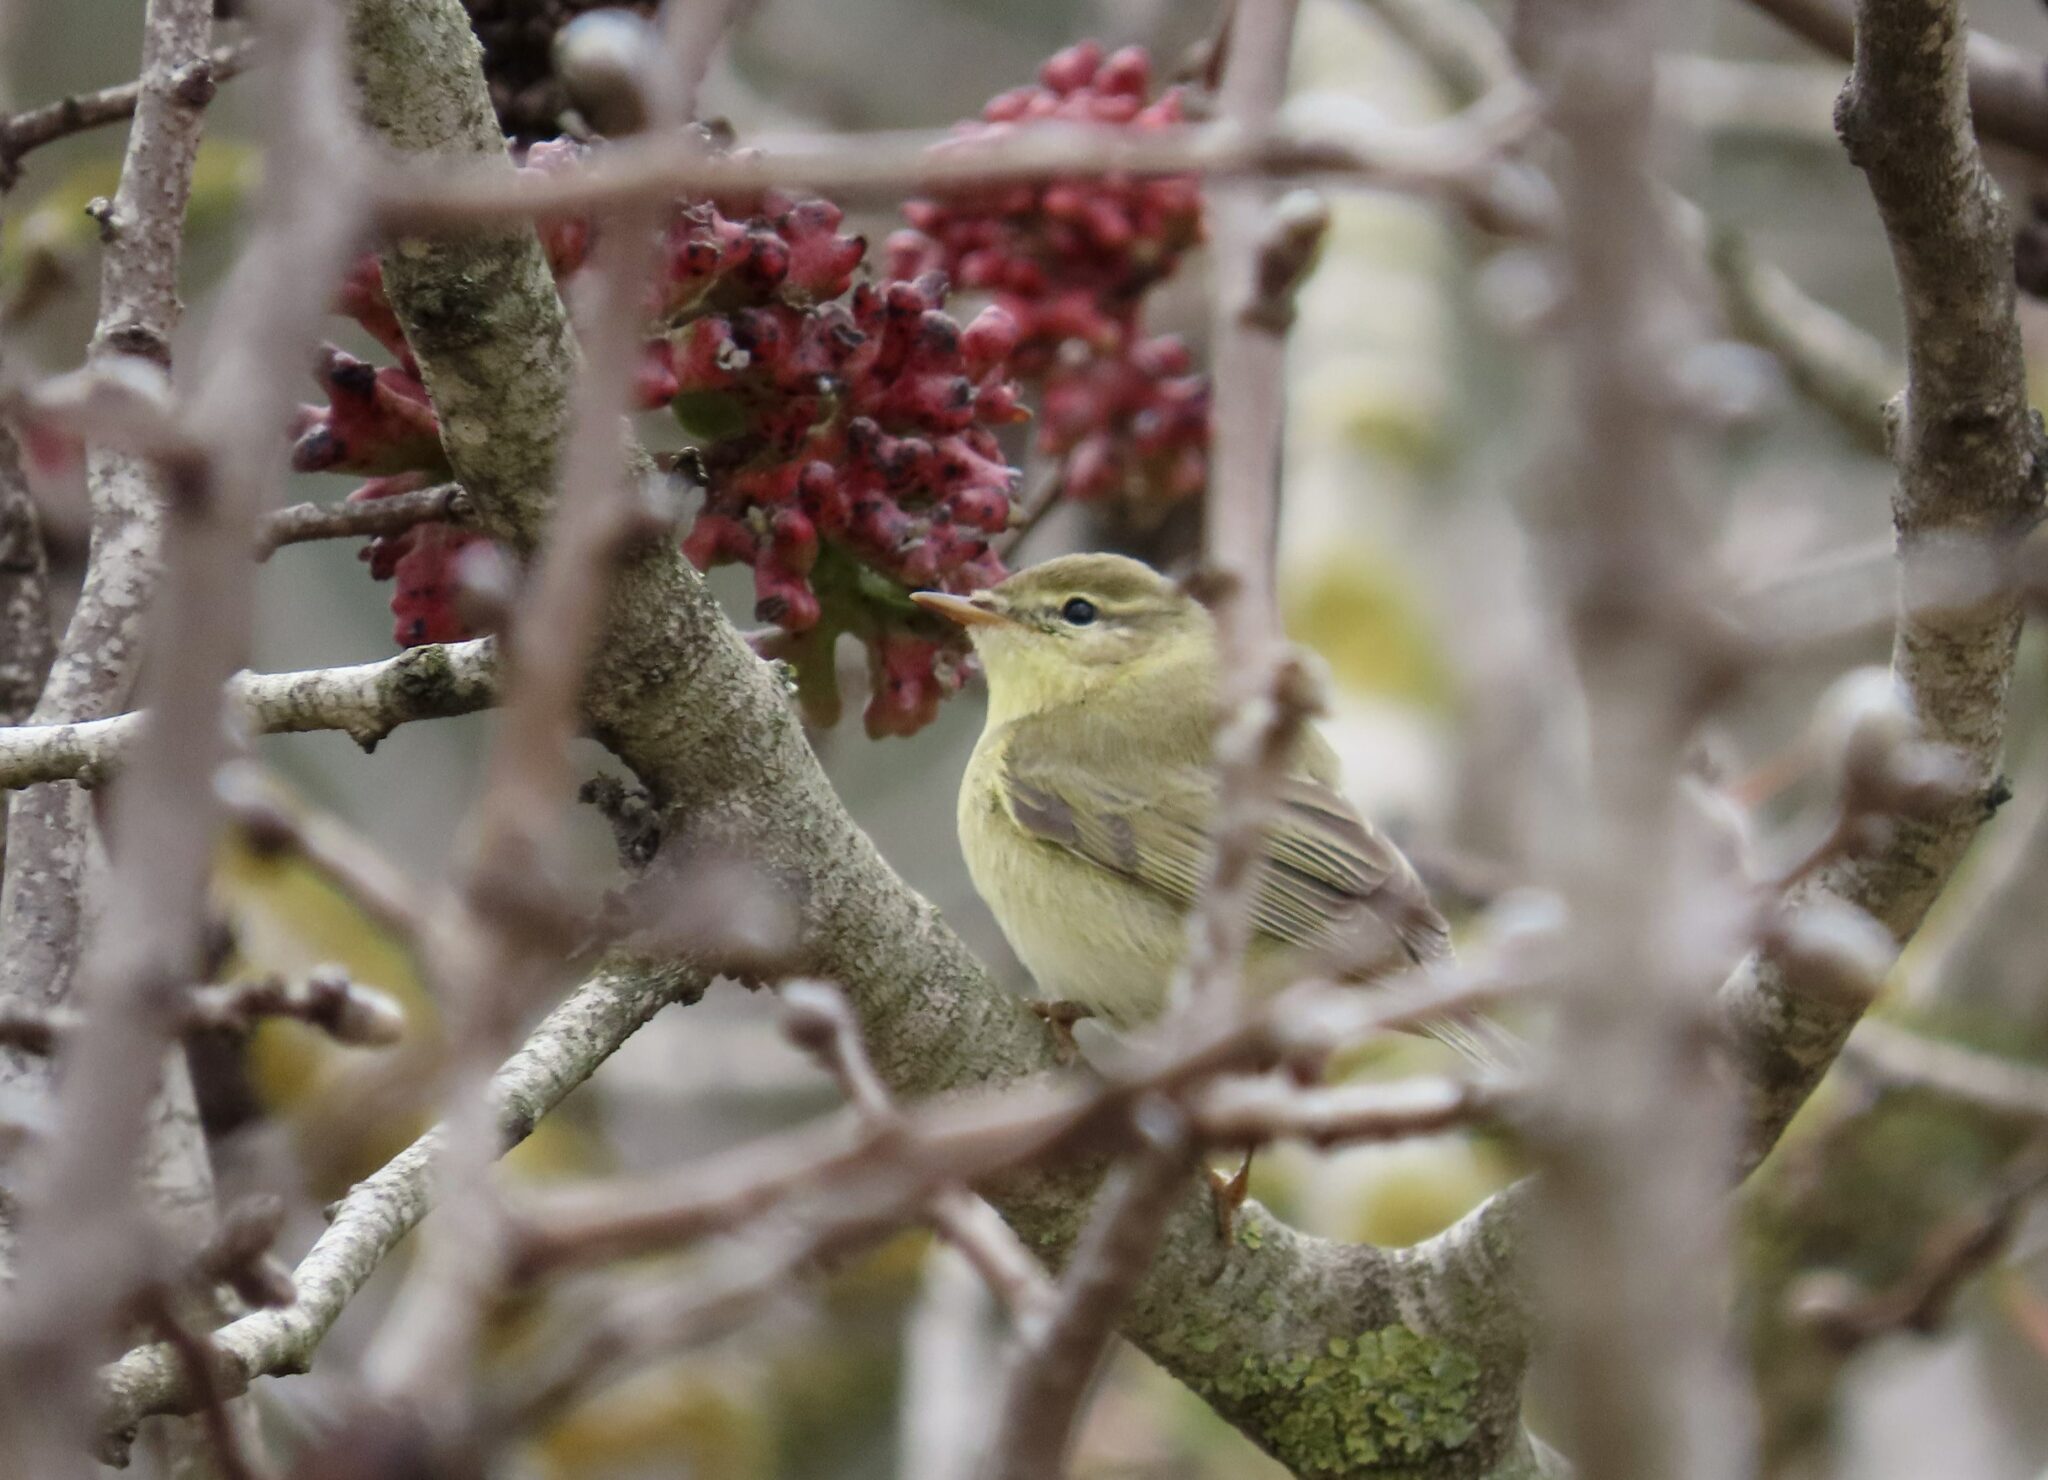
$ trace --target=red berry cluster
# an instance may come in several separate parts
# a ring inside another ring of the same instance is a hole
[[[1015,332],[1006,315],[991,307],[963,330],[943,312],[945,280],[932,276],[856,288],[848,302],[806,311],[771,306],[697,319],[675,336],[676,413],[701,438],[710,492],[683,548],[699,566],[741,561],[754,569],[757,617],[783,630],[772,651],[795,660],[806,705],[823,719],[835,708],[830,650],[839,631],[851,631],[869,646],[873,692],[864,717],[870,734],[908,734],[926,724],[960,677],[958,665],[943,663],[926,621],[905,599],[909,589],[973,591],[1004,575],[988,539],[1007,526],[1016,473],[1006,465],[992,429],[1025,418],[1014,387],[1002,374]]]
[[[705,202],[677,208],[666,228],[635,391],[642,408],[667,405],[695,442],[709,491],[684,546],[699,566],[741,562],[753,568],[757,617],[781,630],[766,647],[797,662],[801,692],[817,715],[835,708],[833,642],[849,631],[869,646],[873,693],[865,713],[871,734],[907,734],[922,726],[962,678],[960,641],[907,601],[909,589],[976,590],[1003,576],[988,537],[1007,526],[1014,481],[993,430],[1028,416],[1002,368],[1017,342],[1013,324],[994,308],[963,329],[943,313],[943,277],[853,287],[866,243],[839,231],[842,213],[829,202],[766,195],[732,216]],[[318,370],[328,403],[301,411],[294,465],[373,475],[352,499],[384,498],[446,473],[435,412],[386,298],[375,258],[364,258],[346,278],[337,303],[397,358],[381,369],[330,347]],[[377,578],[394,580],[395,638],[406,645],[462,637],[457,559],[475,533],[432,523],[374,542],[363,552]],[[589,257],[592,227],[577,219],[543,222],[542,239],[557,277],[571,277]],[[581,147],[558,142],[531,148],[523,168],[556,169]]]
[[[1039,445],[1060,460],[1065,490],[1077,496],[1177,497],[1201,485],[1207,436],[1207,390],[1178,341],[1140,333],[1140,299],[1201,236],[1200,197],[1192,179],[1111,179],[972,191],[908,208],[917,230],[894,237],[882,282],[853,284],[867,250],[829,201],[779,197],[680,205],[667,222],[635,389],[643,409],[667,405],[692,440],[708,489],[683,548],[698,566],[750,566],[764,652],[793,661],[805,706],[819,719],[837,713],[835,642],[850,633],[869,649],[868,732],[905,735],[925,725],[963,677],[965,644],[906,599],[912,589],[973,592],[1005,574],[989,540],[1009,525],[1015,482],[996,432],[1028,418],[1012,374],[1035,381],[1042,405]],[[365,257],[343,283],[337,304],[394,357],[382,368],[330,348],[318,368],[327,404],[301,411],[294,465],[371,475],[354,500],[382,498],[446,475],[436,414],[385,294],[376,259]],[[1055,118],[1157,129],[1183,120],[1182,98],[1172,90],[1149,102],[1149,64],[1139,48],[1106,56],[1092,42],[1060,54],[1042,68],[1040,85],[996,98],[973,135]],[[393,580],[397,641],[409,645],[466,635],[457,600],[460,553],[480,535],[431,523],[372,543],[363,554],[376,578]],[[539,223],[542,242],[557,279],[574,276],[591,254],[592,222],[569,217]],[[522,169],[557,170],[583,154],[583,145],[556,140],[529,148]],[[949,280],[995,300],[963,328],[945,312]]]
[[[1201,193],[1193,177],[1110,177],[969,189],[905,207],[912,228],[890,239],[890,272],[901,278],[937,267],[965,289],[989,293],[1019,326],[1012,373],[1038,383],[1043,409],[1038,438],[1040,450],[1059,460],[1063,492],[1078,498],[1122,497],[1155,505],[1199,490],[1205,479],[1209,391],[1177,338],[1143,336],[1139,315],[1145,291],[1171,273],[1202,234]],[[1130,47],[1105,55],[1098,43],[1084,42],[1058,54],[1041,67],[1038,84],[998,95],[961,135],[979,141],[1045,120],[1159,130],[1186,121],[1183,94],[1171,88],[1150,101],[1150,62],[1143,48]]]

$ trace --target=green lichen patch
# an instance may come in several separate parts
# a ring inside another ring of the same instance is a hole
[[[1480,1370],[1473,1355],[1398,1324],[1330,1340],[1321,1351],[1281,1357],[1248,1356],[1237,1372],[1213,1381],[1214,1397],[1241,1415],[1280,1461],[1301,1477],[1375,1476],[1396,1477],[1416,1473],[1472,1440],[1476,1427],[1471,1413]]]

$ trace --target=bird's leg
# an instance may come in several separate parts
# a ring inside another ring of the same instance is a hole
[[[1252,1167],[1254,1152],[1248,1147],[1241,1165],[1235,1173],[1227,1176],[1213,1168],[1206,1168],[1211,1189],[1218,1231],[1224,1242],[1228,1243],[1232,1236],[1236,1214],[1247,1198],[1250,1171]]]
[[[1080,1020],[1095,1016],[1094,1010],[1084,1004],[1068,1000],[1032,1000],[1028,1004],[1032,1012],[1043,1020],[1054,1037],[1060,1063],[1070,1063],[1079,1056],[1079,1047],[1073,1031],[1073,1025]]]

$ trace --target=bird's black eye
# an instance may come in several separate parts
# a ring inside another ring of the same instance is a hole
[[[1085,598],[1073,597],[1066,601],[1061,610],[1061,616],[1068,624],[1076,626],[1084,626],[1092,624],[1096,619],[1098,614],[1096,606]]]

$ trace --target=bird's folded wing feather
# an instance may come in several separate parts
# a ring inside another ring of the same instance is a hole
[[[1413,960],[1429,960],[1447,952],[1446,925],[1405,859],[1335,791],[1298,775],[1281,782],[1274,814],[1262,842],[1251,914],[1259,933],[1304,949],[1339,953],[1367,910],[1390,930]],[[1020,761],[1014,749],[1004,769],[1004,801],[1011,818],[1027,833],[1152,889],[1179,909],[1191,907],[1200,891],[1212,851],[1218,783],[1206,768],[1168,766],[1148,772],[1142,792],[1102,780],[1091,768],[1052,761]]]

